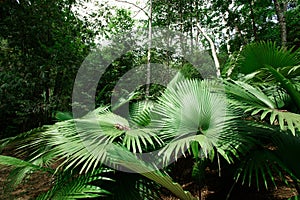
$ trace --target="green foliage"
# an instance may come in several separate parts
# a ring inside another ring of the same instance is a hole
[[[261,42],[259,43],[253,43],[245,46],[240,55],[241,59],[238,59],[240,72],[247,75],[247,74],[251,74],[247,77],[255,81],[257,77],[258,78],[264,78],[259,80],[268,81],[269,84],[274,82],[280,83],[280,87],[285,90],[287,94],[288,94],[298,110],[300,110],[300,94],[297,90],[293,84],[292,80],[289,79],[287,75],[291,76],[293,71],[295,77],[299,76],[299,71],[297,71],[298,66],[300,61],[299,60],[298,52],[292,52],[292,49],[288,50],[282,47],[281,48],[277,47],[275,43],[267,42]],[[272,78],[265,78],[266,75],[270,76]],[[263,70],[263,75],[259,72]]]
[[[298,3],[295,3],[291,5],[291,9],[288,10],[285,15],[286,15],[287,28],[287,32],[288,46],[290,47],[294,47],[299,50],[300,46],[300,27],[299,20],[296,19],[299,19],[300,15],[299,13],[300,5],[299,0]]]
[[[268,119],[269,123],[273,125],[278,124],[283,131],[289,129],[294,135],[296,129],[300,130],[300,115],[295,113],[289,112],[285,110],[279,110],[283,107],[278,107],[276,103],[280,100],[275,100],[273,96],[268,96],[262,91],[258,87],[254,87],[246,83],[238,81],[234,81],[230,82],[224,81],[226,90],[229,97],[232,101],[231,103],[244,112],[254,117],[259,114],[259,120],[263,120]]]
[[[292,49],[288,50],[282,47],[278,47],[275,43],[269,42],[260,42],[258,43],[252,43],[244,47],[240,55],[242,58],[240,61],[240,69],[241,73],[248,74],[263,68],[267,66],[271,66],[275,69],[280,69],[284,67],[298,65],[300,62],[296,52],[292,53]]]
[[[28,167],[38,170],[44,170],[43,168],[32,164],[29,162],[27,162],[23,160],[17,158],[6,156],[0,155],[0,161],[2,165],[4,165],[16,167]]]
[[[300,198],[299,194],[298,196],[295,196],[288,199],[289,200],[298,200]]]
[[[57,2],[48,0],[39,0],[34,2],[24,1],[18,3],[18,1],[1,1],[0,12],[1,27],[0,30],[1,51],[0,74],[1,114],[0,119],[1,123],[1,138],[15,135],[46,123],[51,123],[53,112],[57,110],[66,111],[70,109],[71,94],[73,81],[77,72],[78,68],[92,45],[93,32],[86,28],[84,22],[80,21],[70,9],[74,4],[74,2],[68,1]]]
[[[241,121],[241,113],[248,107],[265,107],[274,109],[276,105],[272,100],[260,90],[245,83],[239,82],[225,82],[225,91],[221,82],[215,81],[186,80],[179,73],[154,104],[150,101],[143,101],[135,103],[131,106],[131,116],[128,120],[109,111],[107,107],[99,107],[82,118],[66,120],[33,132],[25,134],[22,138],[28,138],[22,141],[17,137],[5,141],[7,145],[16,142],[19,146],[19,152],[27,152],[28,157],[23,161],[9,157],[0,157],[0,163],[18,167],[14,173],[19,177],[17,183],[27,174],[27,169],[36,168],[54,173],[46,168],[52,163],[61,162],[54,172],[55,184],[52,189],[40,196],[41,199],[80,198],[94,197],[111,198],[109,191],[114,199],[157,199],[157,184],[166,188],[181,199],[195,199],[189,192],[185,192],[179,184],[174,182],[163,170],[158,170],[155,163],[142,161],[136,153],[145,153],[159,149],[159,156],[152,159],[167,162],[181,155],[194,155],[195,163],[192,176],[202,185],[204,181],[204,170],[209,158],[212,162],[217,158],[220,169],[219,154],[230,164],[234,163],[237,167],[235,180],[250,184],[255,183],[259,189],[262,182],[267,189],[270,182],[276,186],[277,173],[284,181],[286,177],[281,174],[286,173],[294,179],[299,179],[298,163],[294,159],[298,154],[299,144],[298,129],[294,129],[295,136],[271,126],[253,121]],[[118,169],[138,173],[132,176],[102,166],[108,163]],[[125,197],[121,191],[131,190]],[[129,182],[122,187],[124,178]],[[288,117],[284,116],[287,123]],[[230,96],[225,96],[225,92]]]
[[[93,198],[109,196],[111,194],[99,186],[98,187],[99,182],[108,182],[113,180],[104,177],[103,173],[105,172],[105,169],[100,168],[89,173],[87,173],[82,175],[74,174],[70,171],[64,171],[64,173],[57,175],[56,182],[55,186],[45,193],[37,197],[38,200],[57,199],[57,200],[62,199],[76,199]],[[97,184],[94,183],[97,182]]]
[[[168,143],[161,151],[165,161],[166,162],[173,158],[177,159],[179,155],[185,155],[187,149],[191,148],[193,144],[197,150],[193,150],[193,153],[196,153],[195,157],[201,156],[213,160],[215,153],[219,154],[225,158],[229,163],[232,159],[228,157],[228,152],[232,152],[232,155],[237,156],[236,147],[240,144],[242,140],[235,132],[230,130],[230,129],[235,123],[234,119],[238,117],[238,115],[234,115],[233,112],[226,104],[224,93],[222,93],[222,86],[216,82],[192,80],[187,80],[178,83],[172,87],[168,88],[159,99],[159,103],[154,109],[154,113],[156,113],[160,116],[157,120],[157,125],[161,130],[159,134],[162,139]],[[203,151],[203,156],[199,153]]]
[[[296,136],[284,131],[280,131],[271,127],[267,128],[269,126],[263,125],[257,125],[253,124],[252,127],[254,132],[249,135],[249,136],[258,141],[256,143],[240,162],[236,172],[236,176],[235,177],[236,181],[240,180],[244,184],[248,182],[248,186],[254,184],[259,190],[262,184],[266,189],[270,188],[270,184],[276,187],[276,179],[280,178],[279,179],[283,181],[288,185],[291,185],[288,181],[287,175],[292,178],[293,182],[299,180],[299,174],[298,165],[296,161],[295,162],[295,157],[298,152],[299,144],[299,131]]]
[[[105,23],[98,19],[94,25],[81,20],[71,11],[72,6],[77,6],[76,1],[61,1],[39,0],[34,2],[28,1],[0,1],[0,16],[1,21],[0,36],[0,107],[1,137],[11,136],[52,121],[54,114],[58,122],[52,125],[40,127],[14,137],[1,140],[0,150],[6,147],[18,147],[16,153],[25,160],[0,155],[0,164],[15,167],[10,176],[10,186],[17,185],[28,175],[37,170],[49,173],[54,177],[54,187],[37,199],[74,199],[91,198],[114,199],[159,199],[160,186],[165,187],[181,199],[195,199],[153,162],[146,162],[140,159],[140,153],[160,152],[151,159],[163,163],[167,163],[182,156],[192,155],[195,162],[193,168],[192,175],[199,185],[204,185],[205,171],[208,161],[221,165],[219,156],[236,167],[235,180],[250,185],[255,184],[259,190],[262,182],[264,187],[270,188],[270,183],[276,187],[276,179],[280,178],[287,183],[285,174],[292,178],[296,184],[300,178],[299,163],[296,158],[299,154],[300,108],[300,70],[299,51],[277,47],[275,42],[279,37],[278,24],[272,20],[275,15],[273,1],[153,1],[153,25],[170,27],[192,37],[196,37],[196,43],[186,44],[182,42],[177,45],[189,52],[193,47],[202,41],[194,27],[199,23],[205,27],[223,49],[219,58],[227,58],[227,53],[231,53],[249,42],[262,40],[274,42],[251,43],[243,47],[242,51],[230,56],[230,62],[225,66],[223,76],[227,75],[236,80],[223,81],[201,80],[201,75],[186,61],[168,51],[157,49],[151,49],[151,61],[164,64],[180,71],[166,88],[152,84],[150,88],[151,99],[156,101],[144,100],[145,96],[143,86],[119,99],[120,104],[112,108],[101,106],[110,103],[112,95],[123,91],[115,91],[114,87],[121,77],[134,67],[145,64],[147,60],[146,51],[141,47],[126,53],[111,63],[98,84],[96,102],[98,108],[82,117],[73,119],[73,115],[65,111],[70,110],[71,90],[79,66],[94,44],[95,35],[100,32],[107,38],[132,30],[134,23],[130,12],[124,9],[117,9],[115,16],[106,7],[94,16],[104,16]],[[292,18],[298,14],[299,5],[295,2],[286,13],[288,24],[289,45],[298,44],[298,21]],[[117,107],[129,103],[130,110],[128,119],[116,113]],[[135,41],[128,35],[113,37],[116,44],[126,39],[137,45],[139,41]],[[104,57],[109,60],[115,52],[108,48],[102,51]],[[130,47],[117,45],[113,49],[118,52],[124,52]],[[129,174],[104,166],[105,164],[134,173]],[[204,71],[209,62],[206,58],[202,58]],[[55,170],[51,169],[52,164],[58,164]],[[192,48],[186,49],[189,44]]]
[[[104,189],[102,184],[98,185],[100,180],[106,180],[101,167],[104,164],[108,162],[116,166],[123,167],[141,174],[143,176],[167,188],[183,199],[193,199],[191,195],[183,191],[180,185],[174,184],[171,178],[166,174],[160,172],[154,167],[138,159],[133,153],[138,152],[146,151],[148,142],[155,148],[155,143],[163,144],[157,135],[150,129],[134,127],[134,124],[142,125],[143,121],[135,117],[131,127],[127,120],[111,112],[106,107],[101,107],[79,119],[69,120],[59,122],[43,130],[29,140],[30,134],[26,136],[27,143],[20,144],[20,151],[30,152],[27,162],[23,162],[17,159],[9,157],[3,157],[0,163],[20,166],[32,167],[32,163],[38,163],[38,166],[60,161],[60,165],[56,169],[54,174],[56,178],[54,187],[48,192],[40,197],[42,199],[54,199],[67,198],[71,199],[80,198],[95,197],[105,195],[115,187]],[[128,199],[145,199],[157,199],[156,193],[148,187],[155,186],[149,182],[144,182],[139,178],[132,183],[132,187],[137,190],[128,193]],[[114,199],[125,199],[124,194],[120,195],[114,190]],[[134,109],[139,113],[145,112],[145,106],[138,106]],[[118,185],[120,180],[114,181]],[[9,142],[13,143],[15,138]],[[117,144],[124,146],[120,148]],[[113,179],[118,177],[111,176]]]

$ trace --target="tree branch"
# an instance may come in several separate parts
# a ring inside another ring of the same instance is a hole
[[[149,19],[149,15],[147,11],[145,11],[145,9],[139,6],[134,3],[123,0],[114,0],[121,3],[124,3],[129,4],[135,7],[144,12],[144,13]]]

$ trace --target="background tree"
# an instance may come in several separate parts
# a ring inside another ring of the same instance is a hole
[[[94,32],[86,28],[86,24],[80,20],[74,14],[71,9],[76,1],[65,1],[39,0],[34,2],[28,1],[7,1],[1,2],[0,15],[1,26],[0,30],[1,50],[0,74],[1,88],[1,114],[0,118],[1,124],[1,138],[8,134],[12,135],[46,123],[51,123],[53,112],[59,110],[66,111],[70,110],[71,96],[73,82],[78,69],[81,63],[93,45]]]

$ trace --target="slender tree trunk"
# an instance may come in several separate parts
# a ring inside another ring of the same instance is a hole
[[[144,12],[144,13],[148,18],[148,41],[149,39],[147,54],[147,60],[146,79],[146,84],[145,95],[146,99],[148,99],[150,95],[151,71],[151,56],[152,38],[152,0],[149,0],[149,10],[148,12],[143,8],[132,2],[124,0],[115,0],[115,1],[129,4],[135,7]]]
[[[150,90],[151,72],[151,55],[152,37],[152,0],[149,0],[150,7],[149,10],[148,27],[148,39],[149,41],[148,46],[147,61],[147,65],[146,82],[146,92],[145,90],[146,95],[146,99],[148,99],[150,95]]]
[[[279,0],[274,0],[274,2],[277,18],[278,16],[278,20],[281,32],[281,43],[282,47],[286,47],[287,41],[287,33],[286,22],[285,15],[284,14],[287,9],[287,4],[286,2],[282,2],[283,6],[281,7]]]
[[[253,0],[247,0],[249,1],[250,11],[252,23],[253,33],[253,35],[256,42],[258,40],[257,35],[257,29],[255,23],[255,18],[253,8]]]
[[[190,17],[190,33],[191,47],[191,54],[193,51],[193,45],[194,47],[193,40],[193,26],[194,28],[193,23],[193,15],[190,15],[189,19]],[[191,2],[190,5],[190,13],[192,14],[194,12],[193,8],[193,4]]]
[[[197,25],[198,30],[203,34],[203,35],[207,40],[209,42],[211,49],[213,58],[215,65],[216,70],[217,78],[220,78],[221,76],[220,67],[219,60],[218,60],[216,51],[215,46],[212,40],[207,34],[202,27],[198,24]]]

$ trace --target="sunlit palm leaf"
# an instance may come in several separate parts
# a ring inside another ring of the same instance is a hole
[[[32,142],[27,145],[23,145],[23,149],[29,147],[33,149],[43,148],[41,144],[52,148],[45,150],[38,154],[35,151],[35,156],[31,161],[47,157],[52,158],[59,158],[62,162],[60,166],[67,170],[67,169],[81,166],[81,173],[97,167],[103,163],[107,162],[107,154],[106,149],[108,145],[114,142],[122,141],[130,149],[136,152],[140,152],[147,147],[147,145],[161,144],[161,142],[157,136],[149,129],[131,128],[127,120],[111,112],[105,108],[99,108],[94,111],[79,119],[70,120],[57,123],[47,130],[43,132]]]
[[[233,151],[232,155],[236,154],[236,147],[240,142],[237,133],[228,130],[234,125],[234,120],[238,115],[236,116],[231,113],[226,104],[226,99],[223,91],[222,84],[212,81],[184,80],[186,81],[178,82],[175,86],[166,89],[154,110],[156,114],[160,115],[160,118],[156,120],[158,126],[161,130],[160,134],[161,138],[168,142],[166,146],[160,152],[164,157],[165,162],[166,162],[175,157],[176,159],[180,155],[185,155],[185,153],[191,146],[191,144],[198,144],[205,157],[213,156],[214,149],[230,162],[230,160],[224,151]],[[226,147],[221,145],[224,140],[229,143],[225,150],[220,147]]]
[[[123,145],[127,147],[128,149],[133,151],[134,153],[139,152],[139,153],[144,152],[146,151],[148,146],[151,145],[152,149],[156,149],[156,146],[161,146],[163,142],[162,141],[158,136],[154,128],[150,128],[151,118],[150,114],[152,109],[153,109],[153,105],[152,101],[148,100],[149,101],[143,101],[131,104],[130,115],[130,120],[131,128],[127,129],[123,140]]]
[[[146,151],[149,144],[150,145],[154,148],[158,145],[161,146],[163,143],[156,133],[155,133],[153,129],[149,129],[143,128],[145,129],[134,129],[126,131],[125,138],[124,136],[123,142],[124,146],[126,146],[130,151],[131,149],[134,153],[138,152],[141,153]]]

